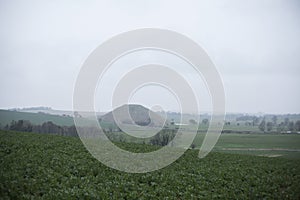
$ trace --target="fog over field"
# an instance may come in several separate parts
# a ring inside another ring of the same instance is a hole
[[[0,1],[0,89],[1,95],[0,108],[47,106],[61,110],[72,110],[72,98],[75,81],[83,62],[94,49],[103,42],[114,35],[130,30],[147,27],[153,27],[174,30],[187,36],[202,46],[215,64],[223,80],[226,97],[226,112],[300,113],[299,77],[300,69],[300,39],[300,4],[298,0],[230,1],[162,1],[158,0],[145,2],[141,1],[128,2],[106,1],[20,1]],[[110,101],[101,97],[109,97],[112,93],[113,86],[117,83],[124,69],[151,62],[158,62],[171,66],[187,77],[197,92],[198,101],[201,106],[201,110],[210,110],[211,105],[209,95],[202,80],[186,68],[190,67],[178,58],[161,52],[144,51],[129,55],[114,65],[104,79],[104,86],[96,91],[97,111],[111,111]],[[148,106],[157,102],[161,103],[164,109],[177,112],[178,106],[173,98],[167,95],[165,91],[157,88],[146,88],[132,97],[131,101]],[[150,102],[149,97],[157,98]]]

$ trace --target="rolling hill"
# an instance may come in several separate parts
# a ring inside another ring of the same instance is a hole
[[[6,124],[10,124],[12,120],[16,121],[21,120],[27,120],[31,122],[32,124],[36,125],[40,125],[44,123],[44,122],[51,121],[56,124],[58,125],[65,126],[69,126],[74,125],[74,122],[72,117],[70,116],[66,116],[54,115],[40,112],[38,113],[23,112],[4,110],[0,110],[0,122],[1,126],[5,126]]]
[[[123,124],[133,125],[146,126],[159,127],[164,125],[165,121],[165,119],[160,115],[141,105],[133,104],[126,104],[122,106],[121,106],[110,112],[104,115],[100,118],[102,122],[113,123],[111,124],[116,124],[116,122],[113,114],[117,115],[118,121]],[[128,114],[129,111],[129,116]]]

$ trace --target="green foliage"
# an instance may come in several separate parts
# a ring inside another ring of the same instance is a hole
[[[52,135],[43,135],[31,133],[21,133],[6,131],[0,131],[0,197],[4,199],[35,199],[39,198],[50,199],[170,199],[299,199],[300,195],[299,185],[300,181],[300,161],[278,158],[270,158],[219,153],[211,153],[204,159],[197,159],[198,150],[189,150],[178,160],[169,166],[161,170],[143,174],[130,174],[117,171],[104,166],[89,154],[78,138]],[[151,150],[158,148],[153,146],[121,143],[125,149],[137,152],[144,149]]]
[[[274,124],[271,122],[267,122],[266,127],[267,127],[267,131],[271,131],[273,128]]]
[[[4,129],[7,130],[17,131],[28,132],[43,133],[50,134],[55,134],[67,136],[78,136],[77,133],[76,128],[73,124],[73,126],[60,126],[53,123],[51,121],[45,122],[41,125],[34,125],[30,122],[26,120],[21,120],[15,121],[13,120],[8,127]],[[85,127],[85,129],[90,129],[92,128]]]
[[[150,143],[150,144],[160,146],[164,146],[168,145],[169,142],[174,138],[175,134],[175,130],[169,130],[165,129],[167,130],[163,130],[156,134],[155,136],[151,138]]]
[[[193,125],[197,124],[196,120],[192,119],[191,120],[190,118],[189,123]]]
[[[297,120],[295,124],[295,127],[296,131],[300,131],[300,120]]]
[[[259,125],[259,129],[264,132],[266,128],[266,122],[264,118]]]
[[[202,120],[202,124],[207,125],[209,122],[209,120],[205,118],[205,119]]]

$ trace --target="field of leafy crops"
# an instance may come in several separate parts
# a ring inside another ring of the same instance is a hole
[[[99,162],[88,153],[78,138],[28,133],[21,133],[5,131],[0,131],[0,198],[5,199],[33,199],[37,198],[54,199],[146,199],[163,199],[169,197],[169,199],[196,199],[203,198],[209,199],[213,198],[228,199],[259,199],[263,198],[280,199],[300,199],[300,159],[270,158],[247,155],[229,154],[215,152],[211,153],[204,159],[197,159],[197,150],[189,150],[178,160],[169,166],[161,170],[143,174],[130,174],[110,169]],[[148,151],[159,147],[137,144],[127,144],[123,143],[118,146],[134,151]]]

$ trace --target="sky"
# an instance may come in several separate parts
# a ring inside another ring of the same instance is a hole
[[[237,0],[213,1],[186,0],[188,1],[166,0],[139,1],[135,0],[113,1],[99,1],[93,0],[81,1],[7,0],[0,0],[0,105],[1,109],[20,107],[48,106],[54,109],[71,110],[74,86],[81,67],[92,51],[103,42],[115,35],[128,31],[141,28],[158,28],[172,30],[187,36],[196,42],[206,51],[218,70],[223,81],[226,97],[226,112],[265,113],[300,113],[300,95],[299,91],[300,81],[299,77],[300,73],[300,3],[296,0],[263,0],[243,1]],[[99,85],[95,95],[97,110],[111,110],[109,100],[101,97],[111,94],[112,86],[117,83],[122,72],[120,66],[126,66],[130,67],[155,60],[171,65],[182,73],[194,85],[202,110],[209,110],[211,106],[209,92],[205,91],[205,85],[195,77],[179,59],[162,53],[148,51],[128,56],[115,65],[103,80],[102,89]],[[162,90],[149,87],[133,96],[131,101],[147,105],[161,102],[166,110],[175,111],[179,108],[175,99]]]

